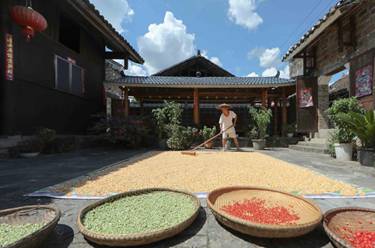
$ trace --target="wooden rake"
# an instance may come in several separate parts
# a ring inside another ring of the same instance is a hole
[[[185,155],[189,155],[196,156],[197,154],[196,150],[201,147],[212,141],[234,126],[235,125],[232,125],[230,126],[224,130],[220,132],[211,138],[207,140],[195,147],[188,151],[182,151],[181,154]]]

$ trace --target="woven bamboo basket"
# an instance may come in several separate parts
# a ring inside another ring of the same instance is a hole
[[[81,210],[78,216],[77,224],[80,231],[84,236],[88,240],[92,242],[100,245],[113,246],[119,246],[123,247],[130,246],[135,246],[144,245],[152,243],[168,238],[172,237],[178,234],[184,230],[191,225],[199,214],[200,202],[198,198],[194,195],[187,192],[177,190],[162,188],[150,188],[152,189],[147,189],[132,191],[127,192],[112,196],[105,199],[99,201],[86,207]],[[186,195],[190,197],[192,202],[195,206],[195,209],[192,215],[187,219],[181,223],[172,227],[152,232],[132,234],[116,235],[102,234],[93,232],[87,229],[83,224],[83,219],[86,213],[91,210],[99,206],[109,202],[112,202],[121,198],[138,195],[146,194],[149,193],[157,191],[164,191],[173,192]]]
[[[16,208],[8,209],[0,211],[0,223],[4,223],[12,225],[33,224],[40,223],[46,223],[42,228],[35,232],[21,239],[16,242],[5,247],[6,248],[36,248],[40,247],[42,243],[55,228],[59,220],[61,215],[60,210],[54,207],[50,206],[43,206],[33,205],[31,206],[27,206]]]
[[[315,229],[322,221],[322,214],[319,207],[312,202],[301,197],[270,189],[251,187],[228,187],[215,190],[210,193],[207,198],[207,204],[216,218],[221,224],[241,233],[257,237],[266,238],[288,238],[300,236],[308,233]],[[294,223],[282,225],[267,224],[263,224],[247,221],[230,215],[222,210],[220,209],[224,206],[252,198],[265,200],[267,205],[282,206],[288,207],[293,205],[293,212],[301,218]]]
[[[325,231],[333,244],[338,248],[353,248],[343,237],[343,235],[350,235],[350,233],[342,229],[342,227],[354,231],[368,231],[375,232],[375,210],[373,209],[362,208],[352,207],[347,207],[343,208],[338,208],[332,209],[326,212],[324,216],[323,226]]]

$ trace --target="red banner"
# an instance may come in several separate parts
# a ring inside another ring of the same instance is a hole
[[[14,79],[14,55],[13,40],[13,36],[10,34],[6,34],[5,37],[5,79],[11,81],[15,80]]]

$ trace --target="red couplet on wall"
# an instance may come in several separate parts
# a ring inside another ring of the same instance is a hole
[[[5,37],[5,79],[9,81],[13,81],[14,79],[14,55],[13,36],[10,34],[6,34]]]

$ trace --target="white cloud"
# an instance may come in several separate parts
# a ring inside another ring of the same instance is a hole
[[[203,50],[201,54],[204,57],[217,65],[221,67],[223,66],[223,65],[219,58],[217,57],[210,57],[208,56],[208,52],[207,50]]]
[[[255,72],[251,72],[251,73],[246,76],[248,77],[259,77],[259,75]]]
[[[277,75],[279,71],[280,73],[279,77],[281,78],[288,79],[290,78],[289,71],[289,65],[287,65],[282,69],[280,69],[278,70],[276,67],[271,67],[264,70],[262,74],[263,77],[273,77]]]
[[[250,60],[254,58],[258,58],[264,53],[265,49],[260,47],[257,47],[248,52],[247,56],[249,60]]]
[[[217,57],[211,57],[209,60],[217,65],[221,67],[223,66],[219,58]]]
[[[259,25],[263,23],[263,19],[262,18],[256,11],[256,0],[229,0],[229,4],[228,15],[229,19],[235,23],[246,28],[250,30],[252,30],[256,29]]]
[[[131,20],[135,13],[134,11],[129,5],[127,0],[90,0],[100,12],[112,25],[117,31],[121,33],[125,31],[122,24],[127,21],[131,21]]]
[[[265,49],[263,53],[259,56],[260,66],[265,68],[273,66],[277,66],[281,62],[280,57],[280,49],[278,48],[272,48],[268,49]]]
[[[255,48],[251,50],[248,54],[248,58],[251,59],[256,56],[259,60],[259,66],[266,69],[262,72],[262,77],[273,77],[277,75],[279,70],[280,74],[279,77],[282,78],[286,78],[286,79],[290,78],[289,71],[289,65],[282,63],[280,55],[281,51],[280,48],[277,47],[273,48]]]
[[[166,11],[163,22],[159,24],[154,23],[149,25],[147,33],[138,38],[138,45],[140,53],[146,61],[145,66],[150,74],[154,73],[160,70],[168,67],[193,55],[196,49],[194,43],[195,39],[195,35],[187,32],[187,28],[182,21],[175,18],[172,12]]]
[[[148,74],[144,66],[131,63],[130,62],[128,68],[125,72],[126,75],[131,76],[147,76]]]
[[[276,75],[278,71],[275,67],[270,67],[263,71],[262,76],[265,77],[272,77],[276,76]]]
[[[283,70],[280,71],[280,78],[282,78],[289,79],[290,77],[290,69],[289,65],[286,65]]]

